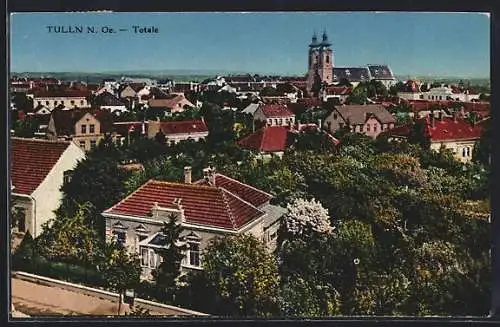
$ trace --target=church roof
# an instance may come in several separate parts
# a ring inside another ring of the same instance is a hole
[[[333,67],[333,82],[338,82],[342,80],[342,79],[346,79],[351,82],[357,82],[368,81],[372,78],[369,69],[366,67]]]
[[[385,65],[368,65],[368,68],[373,79],[382,80],[391,80],[395,79],[395,78],[389,66]]]

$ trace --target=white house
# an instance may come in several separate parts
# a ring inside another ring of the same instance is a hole
[[[13,137],[11,141],[12,158],[11,163],[11,180],[12,186],[11,193],[14,206],[24,212],[24,219],[19,222],[14,231],[18,233],[29,231],[34,238],[42,233],[42,224],[55,217],[54,212],[59,206],[63,195],[60,189],[65,179],[70,178],[71,172],[76,166],[79,160],[85,159],[85,152],[74,143],[69,141],[54,141]]]
[[[156,251],[163,246],[161,229],[172,215],[184,229],[181,235],[187,243],[188,247],[181,265],[182,270],[203,269],[203,252],[213,237],[226,235],[249,234],[261,239],[270,247],[274,246],[281,216],[285,213],[285,209],[268,204],[272,195],[217,173],[209,168],[204,169],[204,179],[192,183],[191,167],[184,167],[185,183],[178,183],[150,180],[124,199],[102,213],[106,221],[106,235],[108,241],[114,238],[125,246],[129,252],[140,254],[143,271],[142,278],[151,279],[151,273],[162,262]]]

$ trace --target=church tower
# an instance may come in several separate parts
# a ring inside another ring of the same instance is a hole
[[[312,38],[311,44],[309,45],[308,60],[307,89],[310,92],[314,84],[318,82],[318,81],[328,85],[332,84],[333,66],[334,66],[333,59],[333,52],[331,48],[331,43],[329,43],[326,31],[324,31],[322,37],[322,41],[319,43],[315,32]]]

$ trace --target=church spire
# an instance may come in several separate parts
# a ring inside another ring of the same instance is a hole
[[[315,47],[319,45],[317,35],[315,30],[312,37],[312,40],[310,46],[311,47]]]
[[[327,29],[324,29],[322,37],[322,41],[321,45],[327,47],[328,47],[332,44],[330,42],[329,44],[328,37],[326,30]]]

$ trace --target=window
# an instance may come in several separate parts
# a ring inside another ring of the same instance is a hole
[[[70,102],[71,105],[74,105],[75,103],[74,99],[73,101],[72,99]]]
[[[333,118],[335,120],[337,120],[338,116],[336,113],[334,113]]]
[[[90,124],[89,127],[89,133],[95,133],[95,126],[94,124]]]
[[[425,99],[424,98],[423,94],[420,94],[419,98],[421,99]]]
[[[149,249],[149,267],[152,268],[156,268],[157,261],[156,258],[156,254],[154,250],[153,249]]]
[[[87,130],[87,128],[86,130],[87,125],[81,125],[81,132],[82,134],[86,134]]]
[[[188,265],[198,267],[200,267],[200,255],[199,242],[194,242],[192,241],[187,243],[189,247],[188,250]]]
[[[370,132],[371,128],[370,124],[367,124],[366,127],[366,131],[369,132]]]
[[[86,142],[85,141],[81,141],[79,142],[80,148],[85,149],[86,145]]]
[[[37,101],[38,106],[39,106],[43,103],[41,101]]]
[[[83,107],[84,103],[84,100],[81,100],[80,102],[80,106],[81,104]]]
[[[283,121],[281,117],[278,121],[278,124],[281,125],[283,124]]]
[[[51,103],[48,101],[46,101],[45,104],[48,105]]]
[[[462,151],[462,157],[466,157],[466,148],[463,148]]]
[[[12,217],[14,222],[14,224],[17,228],[17,231],[22,233],[26,231],[26,216],[25,209],[22,207],[17,207],[17,205],[14,209]]]
[[[64,170],[63,177],[63,184],[67,184],[71,182],[72,175],[72,171],[70,170],[66,170],[65,172]]]
[[[148,265],[148,261],[149,261],[148,257],[149,249],[147,248],[141,247],[141,266],[143,266],[147,267]]]
[[[329,63],[329,57],[327,54],[326,59],[326,63]]]
[[[125,245],[126,241],[126,234],[125,232],[117,231],[113,231],[113,235],[116,237],[116,241],[121,244],[124,245]]]
[[[377,126],[378,125],[374,124],[373,131],[376,132],[377,132]]]
[[[91,140],[90,143],[90,148],[93,149],[96,147],[96,140]]]

